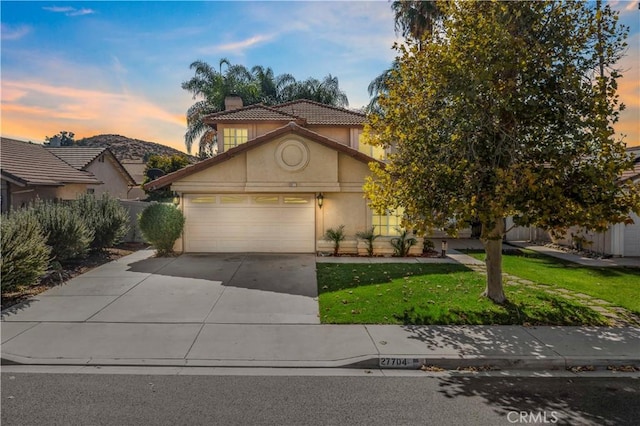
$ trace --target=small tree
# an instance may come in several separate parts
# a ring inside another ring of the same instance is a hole
[[[94,250],[102,250],[108,247],[111,247],[121,241],[127,233],[129,229],[129,215],[125,208],[114,198],[105,192],[99,200],[93,194],[84,194],[77,199],[73,206],[94,234],[93,240],[90,247]]]
[[[2,255],[0,259],[1,288],[3,292],[12,290],[21,285],[31,285],[37,283],[39,278],[44,274],[49,263],[51,248],[46,245],[46,237],[37,218],[27,210],[13,211],[9,214],[2,214],[0,225],[0,237],[1,241],[0,248]]]
[[[330,228],[325,232],[324,239],[330,241],[334,243],[334,256],[339,256],[340,243],[346,238],[344,231],[345,225],[340,225],[337,229]]]
[[[144,237],[148,241],[156,248],[158,256],[165,256],[172,253],[175,242],[180,236],[183,230],[185,219],[181,211],[171,204],[157,203],[152,203],[139,214],[139,226]]]
[[[374,251],[373,242],[381,235],[375,233],[375,227],[372,226],[371,228],[365,231],[361,231],[356,233],[356,237],[364,240],[367,244],[367,253],[369,257],[373,256]]]

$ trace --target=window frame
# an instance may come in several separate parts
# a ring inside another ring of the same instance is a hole
[[[226,127],[222,129],[223,148],[223,152],[233,148],[245,143],[248,142],[248,137],[249,129],[241,127]]]
[[[374,211],[372,211],[371,223],[374,228],[374,233],[387,237],[394,237],[400,235],[399,229],[401,229],[401,223],[404,216],[404,208],[400,208],[394,211],[386,211],[385,214],[379,215]]]

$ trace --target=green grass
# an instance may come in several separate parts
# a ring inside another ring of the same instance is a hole
[[[578,303],[537,290],[522,288],[508,288],[509,303],[499,306],[480,296],[485,287],[484,277],[461,265],[448,264],[339,264],[317,264],[321,323],[346,324],[473,324],[588,325],[606,325],[606,319],[594,311]]]
[[[521,254],[503,254],[503,272],[525,279],[559,288],[563,288],[592,296],[622,307],[636,313],[640,313],[640,269],[634,268],[592,268],[565,261],[528,250],[521,250]],[[484,261],[484,252],[471,252],[467,254]]]

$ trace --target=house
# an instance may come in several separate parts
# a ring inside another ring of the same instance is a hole
[[[370,173],[368,163],[381,160],[385,150],[361,142],[365,114],[305,100],[294,101],[270,107],[259,104],[243,107],[240,98],[227,98],[227,109],[206,117],[205,122],[216,130],[218,138],[218,155],[147,183],[144,188],[151,190],[169,186],[180,195],[180,206],[186,218],[185,229],[176,249],[188,252],[301,252],[331,251],[332,244],[321,238],[327,229],[344,225],[347,238],[341,245],[343,252],[357,252],[356,232],[373,227],[383,236],[376,241],[378,249],[391,253],[390,238],[397,234],[396,227],[400,224],[401,214],[376,215],[368,206],[363,191],[364,178]]]
[[[634,222],[626,224],[622,223],[610,225],[607,231],[600,233],[585,230],[578,227],[570,228],[563,238],[553,238],[545,231],[537,228],[517,227],[511,230],[507,235],[507,241],[526,240],[552,240],[559,244],[569,246],[575,245],[576,241],[584,239],[584,248],[606,255],[621,257],[633,257],[640,256],[640,217],[631,211],[630,217]],[[633,168],[623,173],[620,177],[620,182],[629,181],[640,184],[640,146],[627,148],[627,150],[635,159]],[[507,227],[513,223],[508,221]]]
[[[93,174],[74,168],[47,150],[43,145],[20,141],[2,137],[0,141],[1,206],[2,212],[7,211],[11,208],[19,208],[25,206],[31,201],[37,198],[44,199],[71,200],[75,199],[81,194],[86,193],[88,188],[102,183]]]
[[[142,159],[122,159],[120,162],[135,182],[135,186],[129,190],[128,199],[145,199],[147,196],[143,190],[141,186],[143,183],[145,178],[146,162]]]
[[[46,147],[48,151],[78,170],[89,172],[98,179],[101,183],[88,186],[87,192],[92,193],[99,197],[104,193],[108,193],[115,198],[124,199],[132,198],[130,194],[132,189],[137,186],[134,179],[120,162],[107,147]]]

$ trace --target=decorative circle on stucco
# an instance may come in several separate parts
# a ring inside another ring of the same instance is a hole
[[[307,165],[309,161],[309,151],[306,145],[300,141],[292,139],[288,139],[279,144],[275,152],[275,159],[277,164],[283,169],[287,171],[298,171],[304,169]]]

